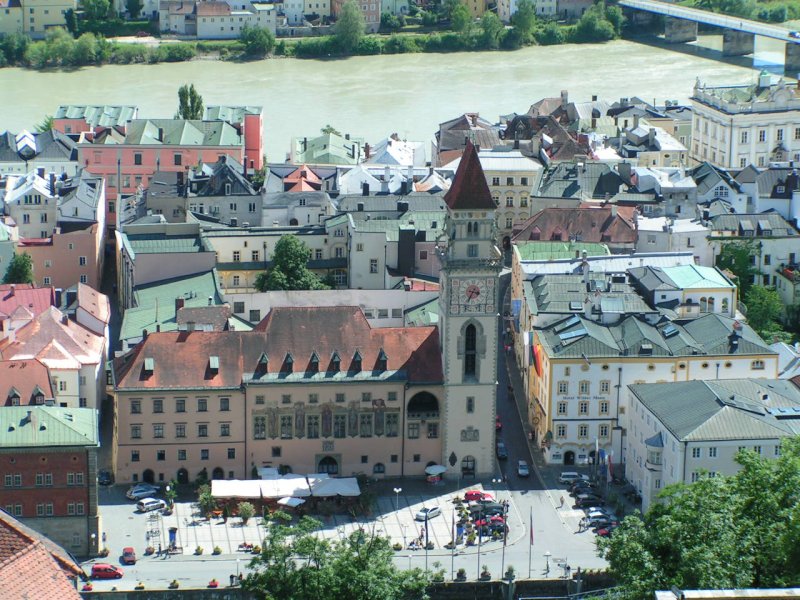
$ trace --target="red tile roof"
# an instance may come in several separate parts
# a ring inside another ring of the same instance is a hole
[[[5,315],[10,315],[17,308],[21,306],[24,307],[31,312],[33,316],[37,316],[49,307],[55,304],[55,293],[52,287],[35,288],[34,286],[27,284],[2,284],[0,287],[0,319]]]
[[[387,359],[386,371],[404,370],[408,380],[418,382],[441,382],[443,378],[437,329],[433,327],[372,328],[359,307],[291,307],[274,309],[250,332],[164,332],[151,334],[128,354],[115,360],[114,369],[117,389],[148,389],[208,387],[235,388],[258,372],[262,353],[267,356],[268,363],[264,372],[277,373],[284,369],[287,355],[292,355],[294,374],[300,374],[308,370],[314,353],[319,357],[319,372],[328,371],[334,352],[340,356],[340,372],[349,372],[357,350],[362,358],[362,374],[375,370],[382,349]],[[210,369],[211,356],[218,357],[218,370]],[[145,370],[145,359],[152,359],[153,371]]]
[[[64,550],[4,512],[0,509],[0,586],[2,586],[2,598],[12,600],[69,600],[82,598],[69,578],[79,577],[84,573]]]
[[[34,392],[41,392],[45,399],[54,397],[48,370],[45,365],[34,359],[29,360],[0,361],[0,405],[12,406],[12,394],[17,394],[21,405],[35,404]]]
[[[515,230],[513,241],[529,241],[533,240],[552,241],[568,241],[570,237],[579,236],[580,241],[590,243],[635,243],[637,236],[636,224],[634,215],[635,207],[617,207],[617,215],[613,216],[613,206],[600,206],[595,208],[582,207],[578,208],[548,208],[536,213]]]
[[[197,16],[225,16],[230,15],[231,11],[230,7],[226,2],[206,1],[197,2],[196,11]]]
[[[472,209],[495,210],[497,206],[492,198],[479,158],[477,150],[472,143],[468,142],[463,154],[451,186],[444,196],[445,201],[451,210],[468,210]]]
[[[86,311],[101,322],[105,323],[109,323],[110,317],[110,305],[108,297],[87,285],[79,282],[77,290],[77,294],[78,306]]]

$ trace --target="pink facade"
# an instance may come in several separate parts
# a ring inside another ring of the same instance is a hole
[[[91,126],[85,119],[79,118],[72,119],[70,118],[54,118],[53,123],[53,129],[66,134],[73,133],[73,134],[86,132],[92,130]]]
[[[21,240],[17,252],[30,254],[33,261],[33,272],[36,285],[65,289],[76,285],[80,282],[85,283],[96,289],[100,288],[103,257],[102,230],[98,224],[93,224],[82,230],[66,233],[56,233],[49,239],[29,239]]]
[[[152,146],[130,144],[96,145],[89,141],[85,141],[78,144],[78,156],[79,164],[92,174],[104,176],[106,183],[106,220],[111,228],[116,221],[116,193],[132,193],[140,186],[147,187],[152,176],[158,171],[186,173],[190,167],[202,162],[214,163],[223,155],[231,156],[241,163],[244,159],[245,147],[223,146],[193,146],[187,147],[162,145]]]
[[[244,126],[245,156],[247,157],[246,168],[248,173],[262,168],[264,160],[263,137],[263,116],[260,114],[246,114],[244,118]]]

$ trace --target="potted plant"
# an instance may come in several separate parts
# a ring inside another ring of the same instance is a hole
[[[487,581],[491,579],[491,574],[489,570],[487,565],[483,565],[482,570],[480,576],[480,580],[483,581]]]
[[[515,568],[511,565],[509,565],[506,570],[504,577],[505,579],[509,581],[513,581],[515,578]]]
[[[207,587],[210,588],[216,588],[219,586],[219,582],[214,578],[212,578]]]
[[[435,547],[433,541],[429,541],[426,547],[427,550],[433,550]]]
[[[222,549],[218,546],[215,546],[213,549],[212,554],[215,555],[219,555],[222,553]]]
[[[466,581],[467,576],[466,575],[466,570],[463,568],[459,568],[456,574],[456,581],[460,581],[461,582]]]
[[[475,544],[477,537],[475,533],[474,532],[470,532],[467,537],[467,543],[466,541],[467,546],[471,546],[475,545]]]
[[[169,585],[168,588],[171,589],[175,589],[179,588],[179,583],[177,579],[173,579]]]
[[[135,587],[134,589],[138,591],[140,590],[144,590],[145,588],[145,587],[144,583],[140,581]]]
[[[444,582],[445,572],[441,567],[443,565],[438,561],[433,562],[434,571],[432,577],[432,581],[435,583],[440,583]]]
[[[259,545],[254,545],[251,551],[253,555],[254,554],[260,554],[261,552],[261,546]]]
[[[155,548],[152,546],[147,546],[145,550],[145,555],[151,555],[155,553]]]
[[[401,543],[397,542],[393,544],[393,550],[396,551],[401,551],[403,548]]]
[[[102,557],[108,557],[110,553],[110,551],[108,547],[105,547],[100,550],[99,555]]]
[[[197,546],[194,553],[196,555],[202,555],[204,550],[202,546]]]
[[[91,582],[89,581],[90,582],[86,582],[82,587],[81,591],[91,591],[93,590],[93,586]]]

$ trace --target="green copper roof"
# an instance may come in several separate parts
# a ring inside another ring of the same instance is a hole
[[[439,299],[434,299],[429,302],[418,306],[406,312],[405,317],[405,326],[421,326],[436,325],[439,320],[439,316],[438,312],[439,306]]]
[[[581,253],[586,250],[588,256],[595,256],[610,255],[610,251],[605,244],[595,243],[573,242],[540,241],[516,242],[516,247],[522,261],[550,260],[574,258],[576,252]]]
[[[734,288],[733,284],[729,281],[715,268],[695,265],[682,265],[684,266],[666,267],[661,269],[675,284],[680,289],[721,287]]]
[[[97,446],[99,439],[98,435],[97,410],[88,408],[68,408],[44,406],[11,406],[0,409],[0,445],[4,448],[45,447]]]
[[[137,254],[145,254],[154,253],[158,254],[167,253],[193,253],[203,251],[203,246],[200,235],[170,236],[159,234],[132,234],[125,236],[129,246],[132,251]]]

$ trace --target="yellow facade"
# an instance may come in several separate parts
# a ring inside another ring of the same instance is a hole
[[[481,18],[486,11],[486,0],[464,0],[465,5],[469,10],[471,15],[475,18]]]
[[[23,12],[21,6],[10,6],[8,1],[0,3],[0,36],[22,31],[22,20]]]
[[[66,13],[68,9],[76,10],[77,6],[75,0],[22,0],[22,31],[34,38],[42,38],[48,29],[66,25]]]

